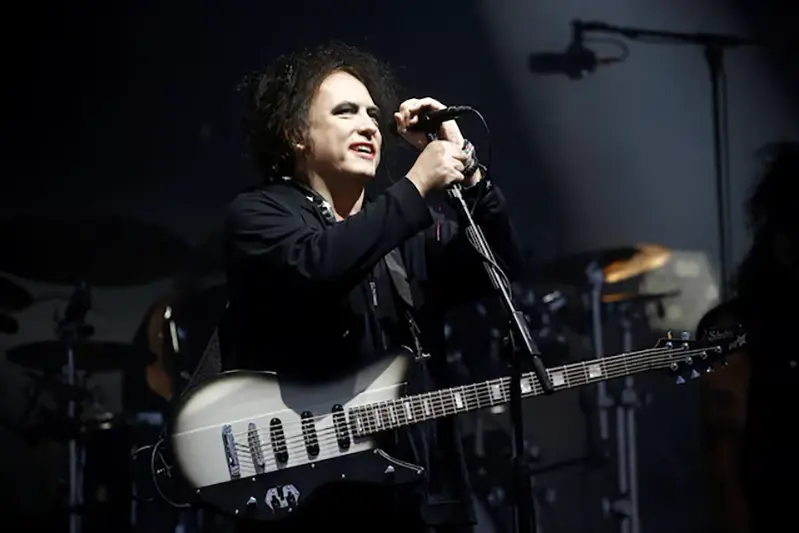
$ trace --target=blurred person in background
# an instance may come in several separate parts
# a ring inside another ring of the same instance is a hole
[[[701,400],[703,445],[711,505],[710,530],[714,533],[758,533],[775,530],[795,530],[794,506],[799,492],[799,435],[796,430],[799,419],[799,354],[793,334],[799,325],[799,209],[795,193],[799,172],[799,144],[782,143],[767,146],[762,152],[766,168],[748,204],[748,214],[754,235],[753,244],[739,268],[732,299],[709,311],[700,322],[697,333],[700,337],[710,328],[742,324],[747,332],[747,346],[728,357],[728,364],[703,378]]]

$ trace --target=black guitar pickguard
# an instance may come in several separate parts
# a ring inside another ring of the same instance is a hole
[[[295,513],[302,512],[302,508],[314,499],[321,489],[336,483],[347,483],[386,486],[399,486],[421,481],[424,477],[424,468],[395,459],[378,448],[319,462],[235,480],[205,487],[195,493],[202,504],[232,516],[261,521],[277,521]]]

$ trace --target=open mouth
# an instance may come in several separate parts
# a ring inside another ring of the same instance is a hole
[[[375,155],[375,150],[373,145],[368,143],[355,143],[350,146],[350,150],[354,151],[358,156],[370,160],[374,159]]]

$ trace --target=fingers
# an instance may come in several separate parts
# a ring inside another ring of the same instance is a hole
[[[418,116],[422,110],[438,110],[447,108],[442,103],[430,97],[418,99],[409,99],[403,102],[400,106],[398,112],[394,113],[394,117],[397,123],[398,132],[404,132],[410,126],[414,124],[418,121]]]

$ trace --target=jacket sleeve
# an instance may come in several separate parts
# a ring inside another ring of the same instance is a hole
[[[494,289],[482,261],[482,257],[474,248],[468,239],[459,212],[457,221],[446,218],[443,214],[436,212],[433,226],[425,231],[430,279],[444,306],[451,307],[491,294]],[[481,229],[497,263],[510,281],[518,279],[526,268],[520,242],[508,213],[506,200],[499,187],[487,181],[463,192],[464,199],[471,210],[473,218]]]
[[[402,179],[388,188],[384,194],[347,219],[325,227],[309,227],[295,210],[267,194],[244,195],[231,202],[225,226],[225,244],[229,267],[245,272],[247,276],[271,276],[271,280],[259,279],[261,283],[282,283],[301,291],[318,289],[326,291],[334,287],[348,292],[380,259],[406,239],[424,230],[433,220],[427,204],[414,185],[407,179]]]

